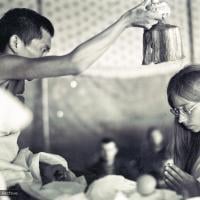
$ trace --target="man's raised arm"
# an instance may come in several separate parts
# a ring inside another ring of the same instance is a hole
[[[5,55],[0,57],[0,79],[32,79],[39,78],[60,76],[69,75],[75,75],[81,73],[94,63],[111,45],[119,36],[126,28],[133,26],[138,27],[149,28],[163,18],[169,14],[169,6],[165,3],[159,3],[158,9],[153,10],[149,8],[151,4],[151,0],[145,0],[144,2],[132,9],[123,14],[116,22],[111,25],[106,29],[88,40],[79,45],[73,50],[68,54],[61,56],[49,56],[37,58],[28,58],[12,55]]]

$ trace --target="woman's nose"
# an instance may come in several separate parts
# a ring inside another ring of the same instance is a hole
[[[181,114],[179,114],[178,121],[180,124],[186,122],[187,121],[187,117],[185,115]]]

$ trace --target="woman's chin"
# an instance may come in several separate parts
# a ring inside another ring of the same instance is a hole
[[[193,126],[189,127],[186,128],[194,133],[199,133],[200,131],[200,127],[196,127]]]

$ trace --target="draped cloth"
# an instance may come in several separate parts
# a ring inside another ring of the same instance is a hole
[[[69,197],[78,193],[83,193],[87,185],[84,176],[77,177],[69,170],[68,165],[66,161],[63,157],[53,154],[46,153],[42,152],[34,154],[27,148],[20,150],[15,159],[12,163],[6,161],[0,160],[0,171],[4,178],[6,182],[8,187],[16,184],[20,185],[23,191],[34,197],[38,199],[45,200],[52,200],[64,194]],[[66,181],[68,182],[60,181],[55,181],[45,185],[42,185],[42,181],[41,179],[39,166],[39,162],[43,162],[54,165],[55,164],[60,164],[66,168],[66,170],[70,172],[74,177],[73,181]]]

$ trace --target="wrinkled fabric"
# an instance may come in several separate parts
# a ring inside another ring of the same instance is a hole
[[[153,193],[148,195],[149,196],[144,196],[138,193],[137,188],[137,183],[133,181],[127,179],[122,176],[114,175],[109,175],[95,181],[90,185],[86,194],[87,198],[90,200],[148,200],[173,200],[181,200],[182,198],[181,196],[176,194],[176,192],[170,190],[164,189],[156,189]]]
[[[15,160],[11,163],[4,161],[4,165],[0,165],[0,171],[4,177],[8,186],[8,187],[16,184],[20,185],[23,191],[32,196],[38,199],[45,200],[54,200],[55,198],[65,194],[71,196],[84,191],[87,185],[84,177],[76,177],[74,174],[74,180],[66,182],[59,181],[59,182],[55,181],[45,185],[42,185],[39,166],[39,162],[43,162],[54,165],[55,164],[60,164],[66,168],[66,170],[73,174],[69,169],[66,161],[63,157],[56,155],[42,152],[34,154],[27,148],[20,150]]]
[[[118,192],[121,192],[127,195],[133,194],[136,190],[136,182],[126,179],[122,176],[118,175],[108,175],[93,182],[89,187],[86,194],[87,194],[88,199],[93,200],[113,200]]]

